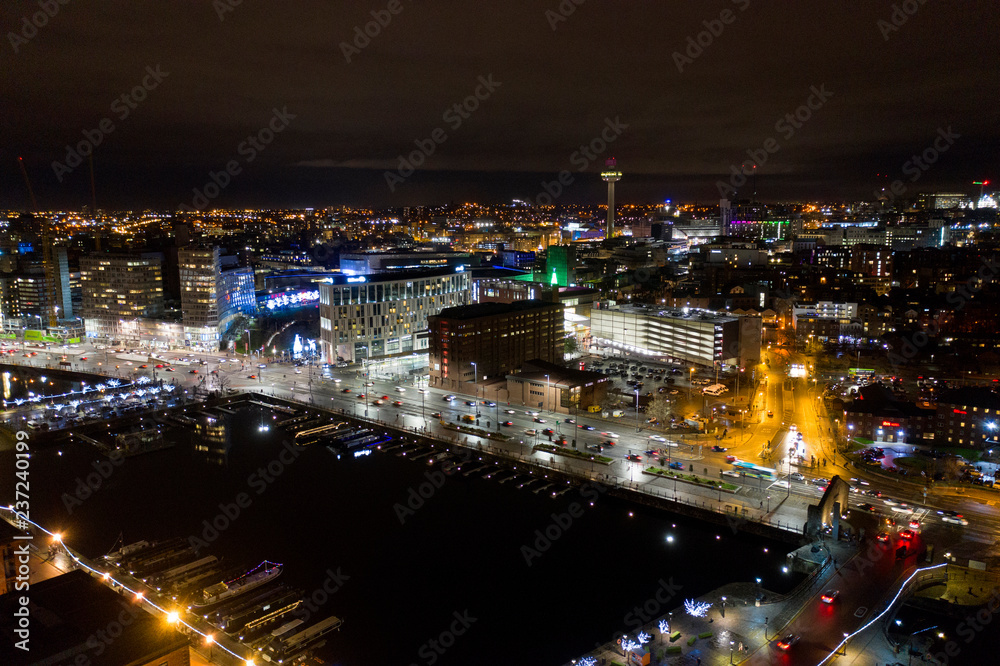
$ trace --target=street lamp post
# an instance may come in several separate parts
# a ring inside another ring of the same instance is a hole
[[[639,419],[639,390],[637,387],[635,390],[636,399],[636,403],[635,407],[636,411],[636,433],[640,432]]]
[[[470,362],[474,369],[475,402],[475,410],[474,415],[477,419],[480,416],[478,394],[478,366],[476,362]]]

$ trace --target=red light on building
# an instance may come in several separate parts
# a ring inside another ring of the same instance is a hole
[[[884,427],[899,427],[899,423],[897,422],[883,421],[881,425]]]
[[[958,414],[963,414],[963,415],[967,414],[967,412],[963,410],[960,410],[956,408],[957,409],[953,409],[953,413]]]

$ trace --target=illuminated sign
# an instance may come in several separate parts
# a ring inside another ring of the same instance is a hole
[[[273,310],[288,307],[293,307],[313,303],[319,300],[319,290],[307,290],[298,292],[284,292],[269,295],[263,305],[269,310]]]
[[[366,278],[363,276],[359,276],[355,277],[348,277],[347,280],[348,283],[362,283],[366,282]]]
[[[354,453],[354,457],[357,458],[359,457],[371,455],[371,449],[366,449],[362,450],[356,451]]]
[[[883,421],[881,425],[885,427],[899,427],[900,424],[897,422]]]

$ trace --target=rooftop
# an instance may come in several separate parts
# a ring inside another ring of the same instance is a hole
[[[608,379],[606,375],[597,372],[583,371],[564,367],[557,364],[539,359],[533,359],[525,362],[521,372],[508,376],[516,379],[545,383],[553,387],[570,388],[590,383]]]
[[[696,308],[666,308],[654,305],[644,304],[630,304],[607,307],[602,305],[599,309],[595,307],[595,311],[616,311],[628,314],[640,315],[670,319],[678,319],[722,322],[735,321],[739,318],[728,313]]]
[[[155,619],[80,569],[32,585],[30,591],[31,632],[29,645],[32,663],[77,663],[79,656],[84,656],[87,663],[125,664],[159,662],[169,653],[187,646],[189,640],[160,620]],[[0,634],[13,637],[17,619],[13,614],[19,603],[18,595],[8,594],[0,598]],[[14,646],[13,641],[4,641],[0,648],[0,663],[8,664],[23,663],[25,653]],[[116,622],[125,628],[115,640],[99,642],[94,638]]]
[[[559,304],[537,299],[529,299],[510,303],[499,303],[489,302],[459,306],[443,309],[436,317],[441,319],[466,320],[541,309],[555,306],[563,307]]]

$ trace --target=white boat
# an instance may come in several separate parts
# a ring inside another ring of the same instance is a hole
[[[275,579],[282,571],[283,565],[269,562],[265,560],[252,569],[245,572],[236,578],[229,581],[223,581],[202,589],[202,600],[192,604],[193,609],[211,606],[236,597]]]

